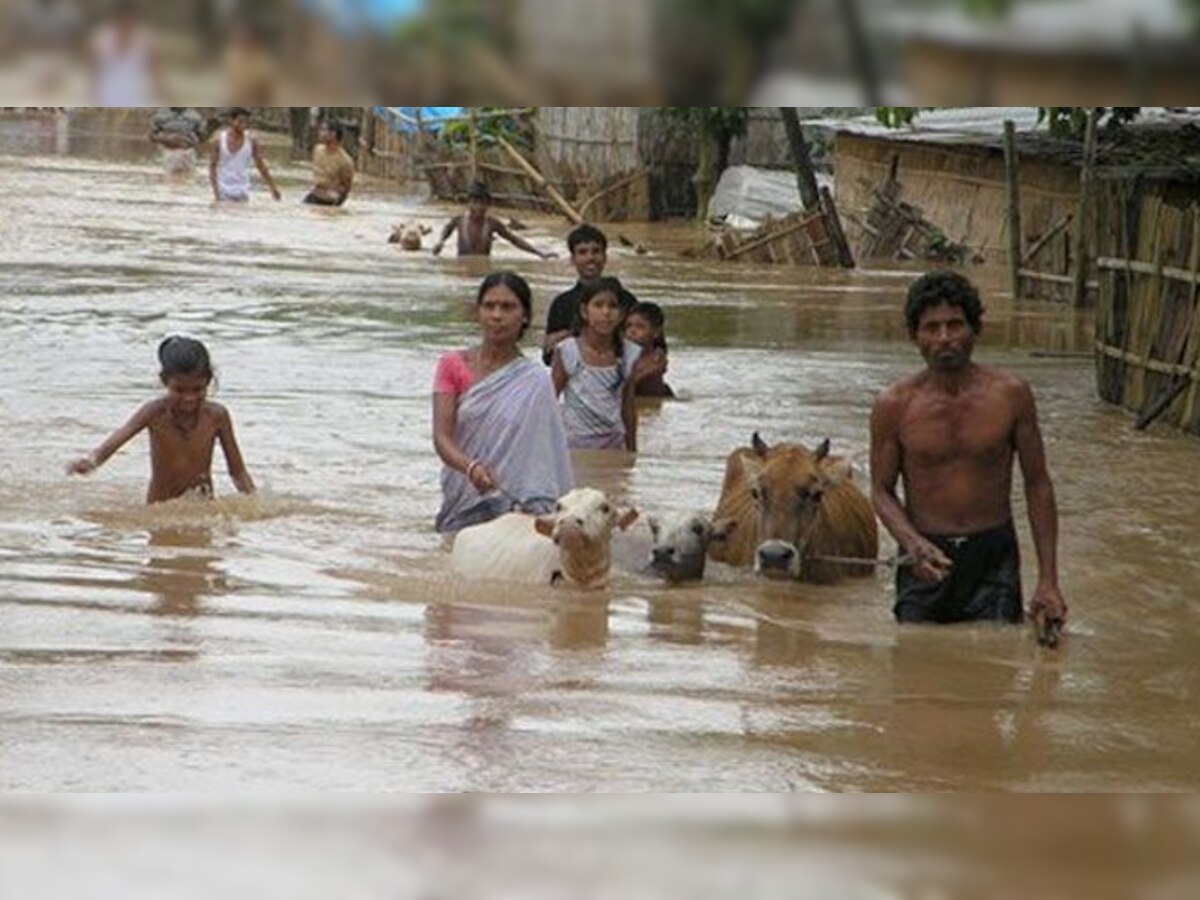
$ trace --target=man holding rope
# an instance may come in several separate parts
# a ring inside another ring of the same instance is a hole
[[[899,544],[911,564],[897,566],[895,616],[900,623],[990,620],[1020,623],[1023,613],[1018,547],[1011,506],[1013,459],[1020,462],[1040,574],[1029,610],[1039,624],[1039,633],[1061,627],[1068,610],[1057,581],[1057,510],[1053,485],[1048,472],[1033,392],[1024,379],[972,362],[971,355],[982,326],[982,306],[977,290],[965,277],[951,272],[932,272],[912,284],[904,311],[908,330],[926,362],[926,369],[890,386],[876,399],[871,417],[872,499],[880,519]],[[896,485],[903,478],[904,502],[897,497]]]

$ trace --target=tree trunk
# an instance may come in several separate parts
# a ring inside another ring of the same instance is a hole
[[[809,146],[804,134],[795,107],[780,107],[789,145],[801,198],[807,213],[820,212],[821,208],[819,191],[814,171],[812,167]]]
[[[706,135],[701,135],[696,169],[693,178],[697,201],[696,219],[700,221],[706,221],[708,214],[708,209],[714,188],[714,164],[713,141]]]

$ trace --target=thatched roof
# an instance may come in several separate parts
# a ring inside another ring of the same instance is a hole
[[[1083,162],[1081,141],[1054,137],[1037,120],[1037,107],[961,107],[922,111],[911,125],[893,129],[881,124],[872,115],[845,120],[825,119],[816,123],[837,133],[892,142],[981,148],[1002,154],[1004,121],[1011,119],[1016,126],[1018,149],[1021,156],[1077,167]],[[1132,170],[1163,172],[1160,177],[1188,178],[1200,176],[1200,107],[1173,108],[1145,107],[1140,117],[1127,127],[1115,129],[1101,128],[1098,148],[1098,168],[1128,173]]]

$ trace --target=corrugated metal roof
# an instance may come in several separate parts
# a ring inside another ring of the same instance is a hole
[[[1002,138],[1004,121],[1012,119],[1018,133],[1035,131],[1042,137],[1048,137],[1046,126],[1038,124],[1038,107],[948,107],[921,111],[911,125],[891,129],[870,115],[847,119],[822,119],[805,121],[805,125],[826,128],[836,132],[890,140],[925,143],[994,145]],[[1200,123],[1200,107],[1145,107],[1134,125],[1160,125],[1170,123]]]
[[[1163,42],[1186,40],[1190,26],[1184,4],[1178,0],[1040,0],[1036,2],[1016,4],[997,20],[983,18],[960,8],[954,8],[916,13],[901,11],[885,18],[884,30],[897,37],[929,39],[964,46],[1003,47],[1031,52],[1060,51],[1065,49],[1126,50],[1135,36],[1140,40]]]

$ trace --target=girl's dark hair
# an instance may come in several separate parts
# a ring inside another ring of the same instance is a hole
[[[161,375],[163,379],[177,375],[196,375],[212,381],[214,374],[207,349],[200,341],[179,335],[172,335],[163,340],[158,349],[158,356],[161,367]]]
[[[667,344],[663,330],[665,326],[665,316],[661,306],[653,302],[646,301],[637,303],[628,313],[625,320],[634,315],[639,315],[647,321],[651,327],[659,331],[651,346],[655,349],[667,350]]]
[[[515,294],[522,306],[525,317],[519,336],[523,337],[530,324],[532,317],[532,299],[531,290],[527,282],[521,276],[511,271],[498,271],[490,274],[483,279],[477,293],[476,306],[481,305],[485,294],[491,289],[498,286],[505,286]]]
[[[584,324],[583,311],[587,304],[598,295],[606,293],[612,294],[617,301],[618,308],[622,310],[622,318],[613,334],[613,348],[618,360],[623,354],[623,345],[622,330],[620,326],[624,319],[624,310],[621,306],[621,298],[624,291],[623,287],[618,279],[610,276],[605,276],[592,283],[583,285],[579,297],[579,301],[572,327],[572,334],[578,336],[582,331]]]

